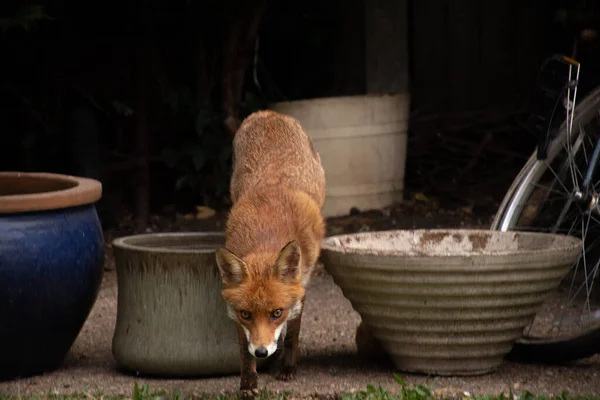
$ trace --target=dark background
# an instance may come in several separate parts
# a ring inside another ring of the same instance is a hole
[[[231,114],[238,123],[247,114],[276,101],[365,93],[368,64],[363,0],[277,1],[256,0],[232,1],[156,0],[132,2],[46,0],[42,1],[2,1],[0,7],[0,170],[47,171],[94,177],[104,182],[104,197],[98,206],[103,223],[109,226],[131,212],[142,227],[150,214],[176,210],[183,213],[201,204],[221,210],[228,208],[227,190],[230,170],[232,129],[226,117]],[[411,96],[411,115],[406,180],[407,192],[420,191],[457,201],[488,196],[499,199],[536,145],[536,140],[523,124],[535,104],[536,77],[543,60],[556,52],[575,56],[583,64],[579,98],[600,82],[600,40],[581,34],[585,28],[598,28],[598,2],[575,0],[410,0],[406,1],[407,88]]]

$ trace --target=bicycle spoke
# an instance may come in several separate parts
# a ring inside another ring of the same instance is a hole
[[[547,162],[547,161],[545,161],[546,164],[549,171],[553,174],[556,179],[560,184],[566,193],[569,194],[570,192],[566,187],[554,170]]]
[[[578,225],[580,216],[578,214],[575,219],[574,217],[572,224],[570,228],[567,232],[567,235],[574,235],[573,230],[577,225]]]
[[[600,117],[600,86],[592,94],[579,103],[577,85],[579,74],[579,64],[563,57],[560,61],[569,63],[568,85],[559,95],[560,102],[557,111],[556,104],[547,126],[553,127],[552,118],[563,118],[556,135],[548,137],[547,157],[541,161],[532,156],[507,194],[492,225],[493,229],[501,228],[522,231],[556,233],[579,237],[583,244],[579,257],[562,279],[558,290],[552,294],[530,325],[524,329],[524,334],[531,334],[540,338],[544,346],[555,346],[565,352],[561,344],[565,337],[579,337],[590,322],[600,320],[600,304],[594,293],[599,289],[595,279],[600,279],[600,208],[598,204],[600,179],[594,179],[594,166],[590,164],[596,160],[599,130],[597,124]],[[600,347],[586,342],[590,348],[577,344],[579,354],[600,351]],[[556,342],[550,338],[562,338]]]
[[[533,187],[546,190],[550,193],[552,193],[560,196],[565,199],[566,199],[571,196],[569,195],[571,194],[564,193],[552,188],[548,186],[544,186],[538,183],[539,184],[532,184]]]

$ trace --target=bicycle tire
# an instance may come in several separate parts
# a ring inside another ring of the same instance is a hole
[[[535,340],[525,337],[517,340],[507,357],[510,361],[525,362],[532,362],[552,364],[555,363],[565,363],[574,361],[592,356],[600,352],[600,324],[579,335],[565,339],[558,339],[554,341],[543,341]]]
[[[546,339],[532,338],[524,335],[516,341],[507,359],[514,361],[546,363],[562,363],[574,361],[592,356],[600,352],[600,324],[591,327],[578,335],[559,339]],[[491,230],[511,230],[523,211],[523,207],[518,204],[524,204],[523,199],[531,195],[533,189],[531,183],[536,184],[544,173],[543,161],[537,160],[537,149],[535,149],[530,157],[513,181],[502,201],[491,225]],[[582,101],[575,108],[573,126],[577,126],[580,121],[593,118],[592,114],[600,112],[600,85],[588,93]],[[556,157],[567,138],[566,124],[563,122],[557,137],[549,143],[547,160],[551,160]]]

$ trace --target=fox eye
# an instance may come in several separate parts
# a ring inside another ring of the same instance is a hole
[[[249,320],[251,317],[251,313],[247,311],[243,310],[240,312],[240,316],[245,320]]]
[[[282,309],[275,309],[271,314],[272,318],[276,319],[281,317],[282,315]]]

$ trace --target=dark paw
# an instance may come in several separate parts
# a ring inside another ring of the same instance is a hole
[[[240,395],[241,399],[253,399],[257,394],[258,396],[259,391],[257,387],[253,388],[250,388],[240,389]]]
[[[296,377],[296,366],[283,365],[280,370],[276,375],[276,379],[284,381],[290,381],[295,379]]]

